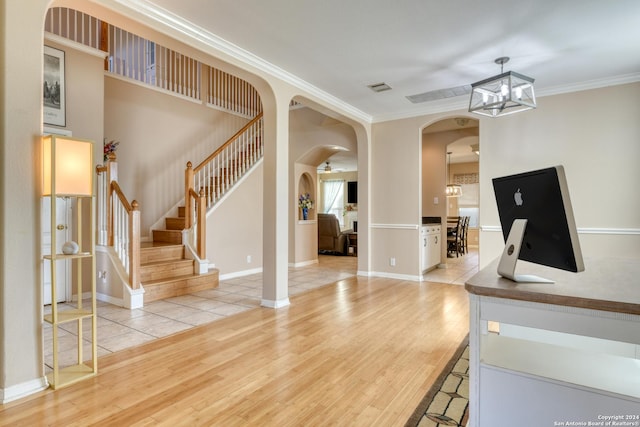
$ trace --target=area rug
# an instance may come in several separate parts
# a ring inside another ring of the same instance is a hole
[[[405,425],[407,427],[466,426],[468,418],[469,390],[469,358],[468,335],[467,335],[441,373]]]

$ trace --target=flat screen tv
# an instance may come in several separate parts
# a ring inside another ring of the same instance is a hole
[[[535,276],[514,274],[517,259],[573,272],[579,272],[585,270],[563,165],[492,179],[505,245],[498,267],[498,273],[502,276],[517,282],[532,282],[553,283],[553,281]]]
[[[347,182],[347,202],[350,204],[357,204],[357,198],[358,200],[357,191],[357,182],[353,181],[351,182]]]

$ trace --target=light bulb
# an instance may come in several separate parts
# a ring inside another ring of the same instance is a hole
[[[515,90],[516,96],[520,101],[522,97],[522,89],[521,87],[517,87]]]
[[[509,91],[509,89],[507,85],[506,84],[502,84],[501,87],[501,93],[503,96],[507,96]]]

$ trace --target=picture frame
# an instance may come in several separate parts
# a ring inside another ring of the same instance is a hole
[[[65,127],[66,123],[65,57],[65,52],[48,46],[44,46],[43,85],[43,122],[47,124]]]

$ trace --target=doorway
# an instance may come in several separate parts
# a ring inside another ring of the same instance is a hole
[[[436,269],[423,275],[425,279],[449,283],[464,284],[466,279],[477,272],[479,263],[478,251],[479,243],[478,217],[479,213],[479,121],[475,119],[464,117],[451,117],[431,124],[422,130],[422,216],[441,218],[441,240],[448,243],[447,226],[447,218],[456,217],[469,218],[464,251],[448,251],[449,244],[442,244],[440,262]],[[446,188],[453,184],[462,189],[462,194],[447,195]]]

